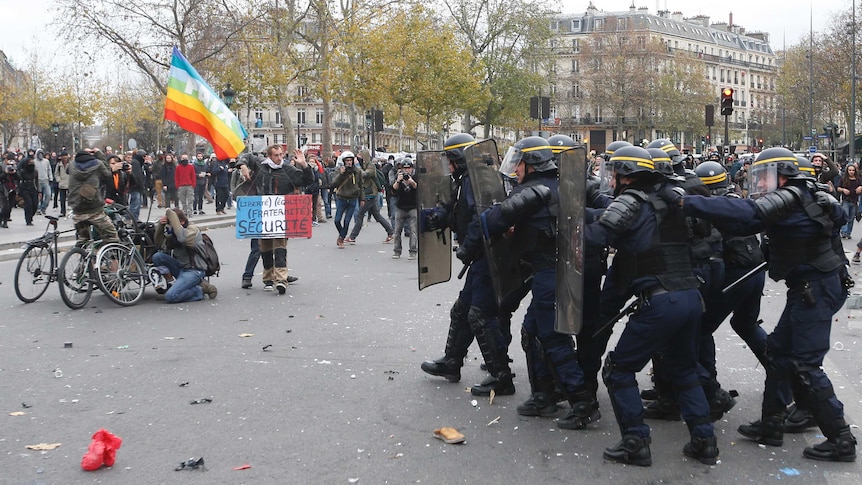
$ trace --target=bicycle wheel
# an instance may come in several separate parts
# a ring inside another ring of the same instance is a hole
[[[81,248],[76,247],[69,250],[63,258],[58,269],[58,280],[61,298],[70,309],[79,309],[84,307],[88,302],[93,291],[93,280],[90,273],[90,259],[87,251]]]
[[[145,265],[137,251],[133,249],[118,243],[110,243],[101,248],[96,259],[95,269],[97,274],[98,284],[107,297],[115,303],[124,306],[132,306],[142,299],[148,277]]]
[[[45,292],[52,279],[55,264],[51,249],[47,246],[32,245],[25,249],[18,261],[15,272],[14,287],[17,296],[23,303],[31,303],[39,299]]]

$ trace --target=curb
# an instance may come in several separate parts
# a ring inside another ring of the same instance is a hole
[[[0,262],[19,260],[27,241],[0,243]],[[230,219],[214,219],[207,221],[201,221],[197,226],[203,231],[227,227],[235,226],[235,220],[232,216]],[[62,252],[66,249],[74,245],[76,238],[74,232],[67,235],[61,236],[58,240],[58,251]]]

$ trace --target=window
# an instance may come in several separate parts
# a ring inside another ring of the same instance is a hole
[[[573,97],[577,98],[580,98],[581,96],[580,88],[579,84],[576,83],[575,85],[574,83],[572,89]]]
[[[595,31],[599,31],[603,30],[603,19],[599,18],[594,20],[594,29]]]
[[[550,96],[554,96],[556,95],[556,91],[557,89],[555,84],[551,84],[550,87]]]
[[[281,118],[281,114],[279,111],[275,111],[274,113],[275,119],[275,123],[278,124],[282,124]]]
[[[297,124],[305,124],[306,122],[306,114],[304,109],[298,109],[297,112]]]
[[[574,32],[580,32],[581,30],[581,20],[579,19],[573,19],[571,22],[571,31]]]
[[[556,31],[560,30],[559,29],[559,21],[555,20],[553,20],[552,22],[551,20],[550,26],[551,30]]]
[[[324,114],[323,109],[319,108],[317,108],[315,114],[315,123],[319,125],[322,125],[324,121],[323,118],[324,118]]]
[[[572,59],[571,64],[571,69],[573,73],[578,73],[579,71],[579,60],[577,59]]]
[[[297,96],[301,98],[304,98],[308,96],[308,88],[305,86],[298,86],[297,89]]]
[[[572,46],[573,52],[578,53],[580,52],[579,43],[579,39],[573,39],[572,42]]]
[[[256,109],[254,113],[254,118],[257,120],[263,120],[263,111],[260,109]]]
[[[617,30],[621,31],[625,31],[627,23],[626,24],[627,19],[625,18],[619,18],[617,24]]]

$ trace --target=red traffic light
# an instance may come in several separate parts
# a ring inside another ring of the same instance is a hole
[[[731,88],[723,88],[721,92],[721,100],[720,104],[721,108],[721,115],[731,115],[733,111],[733,105],[734,101],[733,98],[734,90]]]

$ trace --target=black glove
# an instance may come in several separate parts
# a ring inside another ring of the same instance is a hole
[[[587,207],[594,207],[595,201],[599,197],[600,193],[600,182],[597,180],[588,177],[586,185],[586,191],[585,195]]]
[[[465,248],[463,244],[458,247],[456,253],[456,257],[465,265],[469,265],[474,259],[470,251]]]
[[[679,205],[685,194],[685,190],[681,187],[669,185],[665,185],[658,193],[659,198],[671,205]]]
[[[817,205],[823,209],[828,212],[834,204],[838,204],[837,199],[830,194],[826,192],[821,191],[817,191],[814,198]]]
[[[425,231],[434,231],[440,229],[440,221],[441,223],[440,217],[438,213],[434,211],[427,213],[425,220]]]

